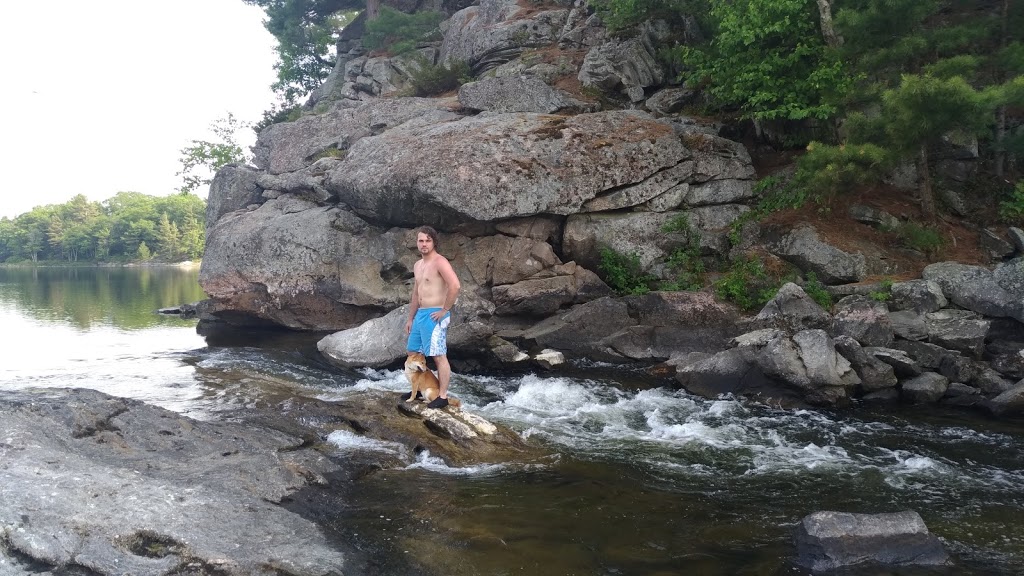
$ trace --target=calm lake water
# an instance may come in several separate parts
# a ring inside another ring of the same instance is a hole
[[[540,465],[449,468],[428,453],[408,456],[395,446],[338,432],[329,436],[329,449],[342,461],[380,452],[398,454],[406,464],[365,476],[346,488],[344,509],[321,511],[320,518],[338,537],[364,551],[359,574],[542,575],[799,574],[787,564],[794,524],[817,509],[872,513],[914,509],[957,559],[955,568],[939,571],[891,570],[885,574],[1024,574],[1024,421],[996,420],[972,412],[902,408],[889,411],[783,411],[728,399],[709,401],[598,367],[582,365],[567,373],[506,376],[456,374],[451,387],[470,409],[550,448],[557,457]],[[313,334],[241,334],[229,344],[208,342],[196,333],[194,322],[154,313],[159,308],[203,299],[196,271],[171,268],[0,268],[0,319],[5,331],[0,368],[0,388],[90,387],[115,395],[140,399],[202,420],[230,418],[245,408],[274,406],[284,398],[340,399],[370,388],[397,391],[407,388],[402,373],[389,370],[342,371],[328,367],[317,355]]]

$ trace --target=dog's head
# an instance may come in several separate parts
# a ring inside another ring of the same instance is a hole
[[[428,369],[425,355],[419,352],[409,352],[405,365],[406,370],[417,372],[427,371]]]

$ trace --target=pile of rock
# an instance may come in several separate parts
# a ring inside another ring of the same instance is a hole
[[[998,414],[1024,412],[1024,256],[997,266],[995,270],[949,262],[933,264],[925,268],[922,279],[892,284],[890,292],[846,296],[835,305],[831,314],[816,304],[796,284],[787,284],[750,323],[754,329],[732,339],[728,350],[714,354],[691,353],[678,355],[670,361],[677,369],[677,380],[690,391],[710,397],[723,393],[754,394],[781,399],[801,399],[815,405],[836,406],[857,398],[865,401],[931,403],[984,407]]]

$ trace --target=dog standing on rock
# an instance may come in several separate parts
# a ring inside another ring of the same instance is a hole
[[[409,402],[421,398],[430,403],[438,397],[440,390],[440,384],[438,379],[428,367],[426,357],[420,352],[410,352],[405,363],[405,374],[412,386],[412,390],[409,396],[403,396],[404,401]],[[456,397],[448,396],[448,404],[454,407],[460,407],[461,403]]]

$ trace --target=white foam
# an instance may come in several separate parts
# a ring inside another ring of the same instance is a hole
[[[495,474],[505,469],[507,466],[500,464],[484,464],[462,467],[449,467],[441,458],[433,456],[428,451],[424,450],[417,455],[416,459],[413,463],[406,467],[406,469],[422,469],[437,473],[448,475],[458,475],[462,476]]]
[[[364,451],[383,452],[397,455],[405,461],[407,452],[404,446],[398,443],[378,440],[365,437],[346,430],[336,430],[328,435],[327,441],[343,451]]]

